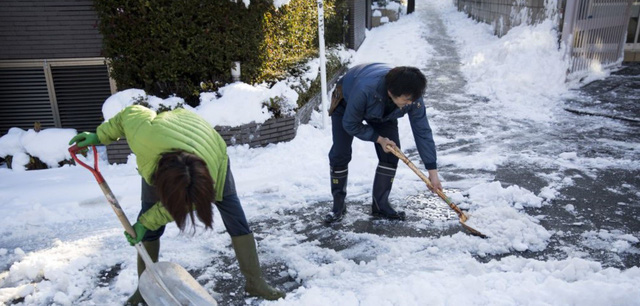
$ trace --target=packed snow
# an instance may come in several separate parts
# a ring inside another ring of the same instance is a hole
[[[378,161],[371,143],[354,140],[348,190],[349,209],[344,228],[325,228],[319,220],[330,208],[328,151],[332,145],[330,128],[322,128],[322,114],[315,112],[310,123],[299,126],[294,140],[254,149],[242,144],[227,148],[237,189],[249,222],[256,232],[261,263],[289,282],[277,286],[287,290],[287,298],[271,302],[250,298],[241,299],[245,304],[291,305],[639,305],[640,268],[610,268],[578,251],[570,249],[564,259],[538,259],[521,256],[522,252],[546,250],[552,236],[564,233],[541,226],[541,216],[529,215],[526,210],[552,204],[561,186],[572,186],[574,178],[540,174],[548,185],[535,192],[516,185],[505,186],[490,174],[505,163],[524,160],[565,169],[578,169],[588,173],[600,167],[640,168],[634,160],[581,156],[569,144],[554,156],[543,156],[531,148],[518,148],[518,141],[492,141],[528,132],[531,126],[546,128],[556,122],[556,110],[575,84],[563,82],[567,65],[557,44],[557,33],[550,22],[515,28],[499,39],[488,25],[474,22],[447,0],[417,1],[417,12],[368,31],[360,50],[340,53],[352,65],[375,62],[422,67],[428,77],[430,89],[455,82],[455,75],[430,75],[429,66],[444,55],[426,38],[434,37],[440,20],[457,49],[460,63],[452,63],[465,83],[460,92],[444,92],[446,99],[470,102],[468,109],[454,112],[428,104],[446,102],[427,99],[427,111],[437,146],[447,146],[458,142],[481,143],[475,150],[445,149],[439,151],[440,176],[463,168],[474,174],[457,174],[457,178],[442,181],[448,196],[471,216],[467,223],[490,237],[483,240],[458,229],[456,214],[441,221],[425,219],[407,222],[415,231],[432,230],[422,235],[377,235],[374,229],[395,226],[389,222],[380,224],[360,215],[357,208],[369,206],[373,172]],[[83,167],[55,164],[70,157],[65,148],[76,131],[67,129],[48,129],[38,132],[13,129],[0,139],[0,154],[14,154],[13,169],[0,168],[0,304],[39,305],[121,305],[136,288],[137,279],[135,250],[126,243],[122,228],[91,174]],[[191,271],[201,271],[198,280],[219,300],[227,293],[214,291],[215,286],[243,276],[226,272],[218,257],[234,257],[229,238],[216,210],[215,227],[211,232],[199,227],[195,235],[183,234],[171,223],[162,238],[161,260],[174,262]],[[297,99],[286,80],[270,88],[240,83],[227,84],[218,94],[202,94],[202,105],[191,109],[214,125],[238,125],[252,121],[263,122],[271,115],[259,103],[268,97],[283,96],[287,101]],[[140,180],[132,154],[127,164],[107,164],[105,148],[99,148],[99,168],[131,221],[140,210]],[[400,163],[390,200],[412,217],[426,212],[419,209],[412,211],[406,199],[427,193],[423,182],[407,167]],[[615,253],[637,252],[638,239],[625,231],[599,230],[581,234],[590,249],[615,249]],[[141,95],[154,107],[175,105],[183,101],[178,97],[159,99],[134,88],[117,93],[105,101],[103,112],[107,119]],[[416,152],[407,117],[399,121],[403,152]],[[22,171],[27,152],[54,167],[46,170]],[[461,129],[462,123],[450,121],[455,115],[468,115],[476,130]],[[371,232],[349,230],[364,222]],[[471,104],[468,96],[483,96],[483,101]],[[432,202],[447,211],[447,205],[435,198]],[[576,213],[575,207],[566,204],[561,210]],[[311,61],[311,71],[317,71],[317,61]],[[422,168],[415,154],[408,156]],[[325,247],[336,242],[343,248]],[[92,164],[92,152],[84,160]]]

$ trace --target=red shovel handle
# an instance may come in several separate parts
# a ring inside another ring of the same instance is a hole
[[[68,149],[68,150],[75,162],[79,164],[90,171],[95,177],[99,184],[105,182],[104,178],[99,171],[98,164],[98,153],[94,145],[92,145],[92,149],[94,153],[94,165],[93,167],[83,162],[78,159],[77,154],[87,147],[79,147],[75,144]]]
[[[129,221],[126,217],[119,204],[115,196],[111,190],[103,177],[99,171],[98,166],[98,153],[94,145],[92,145],[92,149],[94,153],[94,166],[92,167],[83,162],[78,159],[77,154],[82,151],[86,149],[86,147],[79,147],[76,145],[72,145],[68,150],[75,162],[83,167],[87,169],[93,174],[97,181],[100,187],[117,216],[121,222],[124,228],[132,237],[136,237],[135,231],[132,227]]]

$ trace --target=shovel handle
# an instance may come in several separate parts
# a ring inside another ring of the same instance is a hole
[[[75,143],[73,146],[69,147],[68,151],[75,162],[85,168],[89,170],[95,177],[99,184],[105,182],[104,178],[99,171],[98,164],[98,156],[97,151],[94,144],[92,145],[92,149],[94,153],[94,165],[93,167],[83,162],[78,159],[77,154],[88,148],[86,147],[78,147]]]
[[[452,202],[441,190],[435,188],[427,177],[427,176],[414,165],[400,150],[398,147],[387,145],[386,147],[392,153],[406,164],[426,183],[427,187],[431,190],[435,190],[435,193],[443,200],[455,211],[462,222],[466,222],[468,218],[457,205]]]
[[[75,144],[68,149],[68,150],[75,162],[88,170],[93,174],[105,196],[124,228],[126,232],[134,238],[136,238],[136,234],[128,219],[124,213],[116,198],[98,168],[98,153],[94,144],[92,147],[94,158],[94,165],[93,167],[79,160],[77,156],[78,153],[86,149],[88,147],[79,147]]]
[[[94,153],[94,166],[92,167],[78,159],[77,154],[87,148],[85,147],[79,147],[75,144],[68,149],[68,150],[75,162],[87,169],[94,175],[101,189],[124,228],[126,232],[134,238],[136,238],[136,233],[107,183],[99,171],[98,164],[98,153],[94,145],[91,146]],[[171,292],[154,266],[154,263],[145,248],[141,241],[134,245],[138,253],[145,263],[148,273],[151,273],[153,278],[158,286],[162,289],[170,300],[170,305],[183,305]]]

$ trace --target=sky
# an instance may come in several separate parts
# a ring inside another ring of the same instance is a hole
[[[445,204],[429,193],[421,180],[405,165],[399,166],[390,200],[414,219],[405,223],[411,232],[423,235],[389,235],[385,228],[395,228],[393,223],[372,221],[365,216],[371,197],[372,174],[378,161],[371,143],[354,140],[348,188],[349,213],[342,227],[322,228],[320,219],[330,208],[328,152],[331,146],[331,131],[323,126],[323,115],[315,111],[309,124],[299,126],[294,140],[253,149],[243,144],[227,148],[238,194],[248,219],[257,236],[261,262],[281,278],[291,279],[283,285],[288,297],[273,302],[244,298],[245,304],[284,305],[639,305],[640,268],[611,268],[570,247],[562,259],[540,259],[521,257],[521,252],[546,250],[552,237],[563,233],[540,225],[541,215],[529,215],[526,209],[553,205],[561,188],[575,184],[571,177],[540,174],[545,186],[533,191],[517,185],[504,185],[495,179],[495,170],[503,164],[530,161],[562,169],[572,168],[589,173],[608,166],[638,170],[637,161],[622,158],[605,160],[580,155],[572,144],[542,143],[559,151],[552,156],[539,154],[535,149],[521,149],[518,137],[553,128],[560,119],[557,111],[580,83],[564,82],[567,63],[557,45],[557,33],[552,22],[517,27],[498,39],[490,26],[472,21],[446,0],[416,1],[416,13],[368,31],[360,50],[332,50],[351,65],[370,62],[417,66],[424,71],[430,83],[425,102],[438,149],[440,174],[457,173],[441,182],[452,200],[470,213],[468,224],[490,237],[485,240],[460,231],[455,217]],[[135,250],[125,241],[121,226],[90,173],[82,167],[66,165],[45,170],[24,171],[25,151],[52,165],[68,157],[67,142],[77,131],[66,129],[48,129],[38,132],[14,129],[0,139],[0,154],[14,154],[13,169],[0,169],[0,304],[37,305],[110,305],[123,303],[137,286]],[[216,210],[214,231],[198,230],[195,235],[180,233],[174,225],[169,225],[162,239],[161,261],[171,261],[191,270],[203,271],[199,279],[215,298],[224,298],[212,288],[240,275],[228,273],[216,257],[233,257],[230,241]],[[213,125],[240,125],[251,121],[263,122],[270,117],[260,101],[277,95],[290,102],[298,97],[289,87],[296,81],[285,80],[273,86],[232,83],[220,89],[221,96],[202,94],[202,105],[191,109]],[[126,164],[108,164],[103,147],[99,149],[101,171],[131,221],[140,209],[140,180],[132,154]],[[636,236],[624,231],[585,232],[584,236],[614,247],[617,253],[638,252]],[[145,92],[133,89],[116,93],[105,101],[103,112],[108,119]],[[398,122],[404,152],[416,152],[407,117]],[[152,106],[178,104],[180,97],[165,99],[146,96]],[[308,62],[309,76],[317,74],[318,60]],[[118,273],[106,282],[100,277],[119,266]],[[592,78],[606,77],[608,71],[591,71]],[[607,119],[591,119],[590,124],[605,126]],[[408,156],[424,171],[415,153]],[[476,144],[468,151],[460,143]],[[561,208],[570,212],[575,209],[569,205]]]

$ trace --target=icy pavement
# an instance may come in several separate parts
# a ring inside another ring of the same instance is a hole
[[[585,258],[600,262],[602,266],[624,269],[640,265],[639,239],[640,233],[640,171],[637,162],[640,158],[640,125],[632,121],[580,115],[564,110],[571,107],[595,112],[613,112],[618,116],[638,118],[637,87],[638,71],[614,73],[610,78],[594,82],[575,92],[570,100],[565,101],[559,96],[550,100],[555,102],[541,116],[543,120],[529,120],[519,114],[506,114],[486,97],[468,93],[457,44],[447,31],[445,22],[435,8],[426,7],[418,13],[428,28],[422,36],[434,50],[430,59],[422,69],[429,79],[429,86],[425,97],[431,122],[435,127],[440,159],[440,173],[451,195],[478,182],[491,181],[495,183],[473,187],[499,193],[511,187],[540,196],[532,205],[520,208],[550,234],[543,247],[484,253],[481,245],[469,248],[479,262],[490,263],[494,260],[508,260],[513,256],[549,262],[575,258]],[[362,264],[385,260],[395,245],[379,237],[394,239],[428,238],[416,244],[433,254],[443,243],[441,238],[464,232],[457,222],[457,216],[438,198],[427,191],[393,201],[395,205],[409,214],[406,222],[379,221],[370,217],[370,202],[358,191],[349,193],[348,214],[341,224],[325,226],[318,222],[330,207],[331,202],[321,202],[313,208],[285,210],[276,216],[255,220],[257,236],[285,235],[299,238],[295,244],[313,244],[312,263],[322,266],[346,260]],[[290,291],[299,288],[299,275],[281,272],[287,265],[276,262],[270,265],[270,277]],[[234,304],[244,301],[236,290],[234,296],[223,295],[222,301]],[[216,289],[223,292],[237,287],[241,282],[233,281],[231,285]],[[456,197],[463,208],[470,208],[468,198]],[[396,179],[396,188],[411,176],[405,175]],[[419,159],[415,150],[406,153],[415,161]],[[460,162],[462,156],[472,157],[468,162]]]
[[[624,63],[620,69],[614,72],[604,80],[599,80],[582,87],[580,91],[584,94],[583,98],[573,99],[567,102],[566,110],[578,114],[604,117],[636,123],[640,123],[640,110],[638,106],[638,101],[640,101],[640,63]]]

